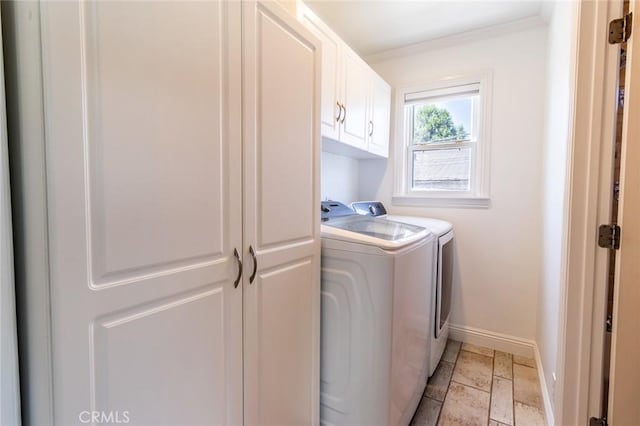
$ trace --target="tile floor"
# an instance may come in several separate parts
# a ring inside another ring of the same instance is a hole
[[[502,425],[521,426],[544,426],[543,405],[535,362],[534,360],[482,347],[449,340],[441,361],[433,375],[429,380],[420,404],[411,423],[416,426],[437,425],[479,425],[498,426]]]

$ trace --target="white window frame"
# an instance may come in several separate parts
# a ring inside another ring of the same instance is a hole
[[[428,83],[396,90],[396,118],[394,152],[395,171],[394,194],[391,201],[395,205],[404,205],[446,207],[472,207],[485,208],[489,207],[490,157],[490,139],[492,74],[489,70],[472,74],[445,77]],[[465,87],[469,88],[475,85],[479,93],[478,109],[473,113],[478,115],[473,118],[473,123],[479,127],[474,133],[475,140],[439,144],[428,149],[471,148],[470,191],[450,191],[412,190],[413,169],[413,152],[425,150],[412,144],[413,130],[412,119],[405,116],[405,100],[413,94],[424,92],[434,92],[431,94],[445,96],[467,91]]]

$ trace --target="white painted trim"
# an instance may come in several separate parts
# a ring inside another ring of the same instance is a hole
[[[457,74],[449,74],[395,89],[395,126],[393,134],[393,150],[392,165],[394,173],[394,195],[392,199],[392,205],[398,200],[398,205],[410,205],[444,207],[478,207],[485,208],[489,207],[490,192],[491,142],[493,118],[493,69],[481,69]],[[454,192],[445,196],[445,191],[440,191],[436,193],[411,191],[410,184],[412,171],[409,162],[409,141],[406,134],[408,126],[404,111],[406,95],[413,93],[453,87],[471,84],[479,84],[480,100],[479,116],[477,122],[480,128],[477,136],[478,140],[474,144],[471,170],[472,182],[470,192]]]
[[[541,16],[533,16],[514,21],[457,34],[425,41],[364,56],[364,60],[370,64],[377,63],[401,57],[414,55],[432,50],[440,49],[491,38],[500,37],[509,34],[541,27],[547,25]]]
[[[572,135],[568,156],[570,174],[568,181],[568,204],[566,286],[562,289],[557,370],[558,379],[555,392],[555,419],[558,425],[585,425],[590,416],[600,416],[599,407],[590,403],[590,395],[599,392],[601,385],[592,377],[591,368],[601,361],[602,353],[594,353],[594,332],[605,324],[593,316],[607,300],[600,300],[596,290],[607,282],[606,252],[597,247],[596,228],[601,221],[609,222],[606,205],[610,206],[611,170],[610,155],[604,155],[603,148],[608,144],[612,148],[612,137],[606,133],[611,127],[609,114],[613,106],[607,103],[614,87],[607,87],[607,71],[612,47],[607,44],[608,21],[612,16],[612,9],[621,5],[621,0],[616,0],[609,2],[580,2],[578,16],[578,34],[577,38]]]
[[[8,143],[6,121],[4,63],[2,51],[2,35],[0,30],[0,195],[0,357],[0,425],[21,425],[21,419],[18,362],[18,354],[14,274],[11,201],[9,172]]]
[[[12,165],[11,170],[11,189],[23,195],[13,200],[14,255],[19,343],[19,360],[22,374],[20,386],[23,421],[26,425],[54,424],[54,407],[50,301],[46,169],[45,150],[44,84],[41,46],[46,40],[46,22],[41,22],[41,9],[48,7],[46,2],[17,2],[3,3],[3,33],[8,37],[4,41],[4,52],[8,118],[7,123],[9,134],[13,135],[9,142]],[[23,309],[27,304],[31,307],[28,313]]]
[[[535,341],[476,328],[451,324],[449,327],[449,338],[453,340],[476,345],[529,358],[535,359],[544,407],[546,425],[553,426],[555,422],[551,394],[546,384],[543,366],[541,360],[539,349]]]
[[[596,157],[598,166],[597,209],[596,225],[610,222],[612,211],[613,194],[611,190],[613,183],[618,94],[617,85],[619,74],[619,46],[608,45],[600,65],[604,71],[602,100],[600,106],[595,111],[594,123],[600,122],[600,139],[596,140],[599,151]],[[591,312],[590,357],[588,399],[587,405],[588,417],[594,416],[601,411],[604,367],[603,362],[604,358],[607,308],[607,285],[609,274],[609,261],[608,250],[597,247],[594,239],[593,243],[595,247],[593,301],[592,306],[585,306],[585,312]],[[623,15],[623,1],[609,1],[606,22]]]
[[[466,326],[450,324],[449,329],[449,338],[455,340],[509,353],[525,357],[532,358],[535,356],[535,341],[517,337]]]
[[[444,197],[440,198],[436,197],[424,197],[416,196],[394,195],[392,198],[392,205],[401,206],[439,207],[446,208],[490,208],[490,199],[485,197]]]
[[[553,407],[551,394],[549,391],[545,378],[544,369],[541,358],[538,346],[534,341],[535,360],[536,362],[538,376],[538,380],[540,384],[545,414],[545,418],[547,426],[554,426],[555,422],[554,412]]]

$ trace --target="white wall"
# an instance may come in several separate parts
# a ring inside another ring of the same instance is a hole
[[[549,20],[548,35],[545,137],[543,151],[543,173],[542,177],[543,199],[543,210],[542,275],[539,289],[536,340],[539,348],[547,389],[552,391],[555,387],[552,375],[557,369],[558,337],[559,333],[562,289],[565,285],[564,275],[565,255],[566,223],[567,149],[570,137],[571,79],[571,63],[573,56],[572,46],[575,29],[572,25],[574,21],[575,6],[569,2],[555,2]],[[552,394],[551,398],[552,404],[554,399]]]
[[[321,196],[322,200],[333,200],[348,203],[359,200],[359,161],[355,159],[326,152],[322,152],[321,161]]]
[[[453,222],[457,237],[452,316],[452,323],[531,340],[536,337],[537,302],[541,260],[541,199],[542,147],[544,124],[546,28],[541,25],[526,30],[370,64],[394,88],[414,85],[451,75],[489,69],[493,71],[493,88],[490,209],[396,207],[391,204],[393,185],[393,162],[360,162],[360,197],[366,199],[381,199],[392,213],[426,216],[444,219]]]

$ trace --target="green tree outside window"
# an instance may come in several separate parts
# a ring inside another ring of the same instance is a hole
[[[465,140],[469,136],[465,130],[463,125],[456,126],[448,110],[432,105],[425,105],[418,109],[415,117],[414,132],[414,143],[421,144],[436,142]]]

